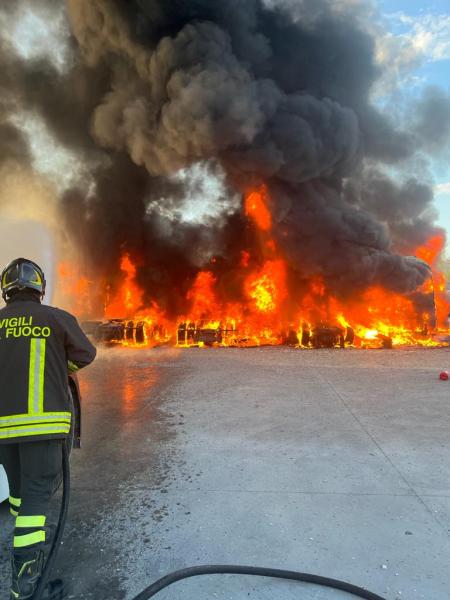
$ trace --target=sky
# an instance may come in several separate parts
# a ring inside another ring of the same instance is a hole
[[[388,19],[392,33],[399,36],[406,36],[418,50],[423,52],[419,65],[401,85],[403,93],[413,95],[428,85],[436,85],[450,92],[450,0],[380,0],[378,4]],[[450,153],[446,153],[448,158],[446,163],[434,165],[432,170],[436,180],[436,205],[439,215],[438,220],[440,225],[445,228],[450,240]],[[446,251],[449,253],[449,243]]]

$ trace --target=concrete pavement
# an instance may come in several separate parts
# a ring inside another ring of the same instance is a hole
[[[177,350],[102,350],[96,363],[82,375],[84,397],[84,448],[72,456],[73,489],[70,519],[58,569],[69,577],[73,599],[130,600],[154,579],[172,570],[202,563],[237,563],[300,570],[343,579],[368,588],[390,600],[448,600],[450,541],[450,383],[437,380],[439,371],[450,366],[450,354],[446,349],[377,351],[341,350],[302,351],[288,348]],[[241,577],[210,577],[183,582],[158,596],[158,600],[244,599],[275,600],[324,600],[351,596],[314,587]],[[4,559],[12,526],[10,521],[0,532],[0,549]],[[1,591],[4,597],[7,565],[0,565]],[[5,510],[0,515],[2,525],[8,521]]]

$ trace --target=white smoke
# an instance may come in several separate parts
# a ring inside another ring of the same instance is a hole
[[[55,266],[55,257],[59,249],[65,245],[65,237],[59,226],[58,201],[54,188],[44,179],[31,170],[13,163],[6,163],[0,171],[0,176],[2,183],[0,190],[0,264],[2,268],[13,259],[20,257],[31,259],[43,268],[49,285],[47,292],[46,301],[51,303]]]

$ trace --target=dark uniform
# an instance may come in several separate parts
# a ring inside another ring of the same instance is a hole
[[[10,512],[16,519],[14,538],[12,598],[27,598],[32,596],[18,589],[14,590],[14,577],[27,562],[34,567],[29,569],[37,574],[29,590],[35,585],[42,569],[43,555],[41,549],[47,540],[46,516],[55,481],[60,472],[62,461],[62,445],[70,430],[71,422],[68,383],[68,373],[88,365],[95,359],[96,351],[79,326],[75,318],[67,312],[41,304],[39,295],[33,290],[25,289],[13,294],[8,300],[7,306],[0,310],[0,463],[5,467],[10,489]]]

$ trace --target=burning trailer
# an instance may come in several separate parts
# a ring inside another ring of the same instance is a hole
[[[103,321],[86,321],[82,323],[82,327],[86,334],[92,338],[96,343],[111,344],[117,344],[133,346],[142,346],[152,344],[160,343],[168,340],[167,334],[162,326],[155,324],[150,324],[143,320],[117,319],[112,319]]]
[[[315,349],[330,348],[363,347],[393,349],[393,342],[392,338],[377,331],[373,331],[371,336],[366,335],[363,339],[356,335],[352,327],[346,327],[332,326],[325,324],[321,324],[311,329],[304,327],[301,332],[300,345],[304,348],[311,348]]]
[[[330,326],[325,324],[321,324],[311,329],[306,327],[302,328],[300,344],[303,347],[311,347],[316,349],[323,348],[329,348],[338,347],[343,348],[347,345],[352,345],[354,341],[354,333],[351,327],[343,328],[336,326]]]
[[[235,329],[229,325],[222,326],[220,322],[187,322],[179,323],[177,331],[177,346],[181,347],[204,346],[212,346],[229,345],[230,340],[236,335]]]

